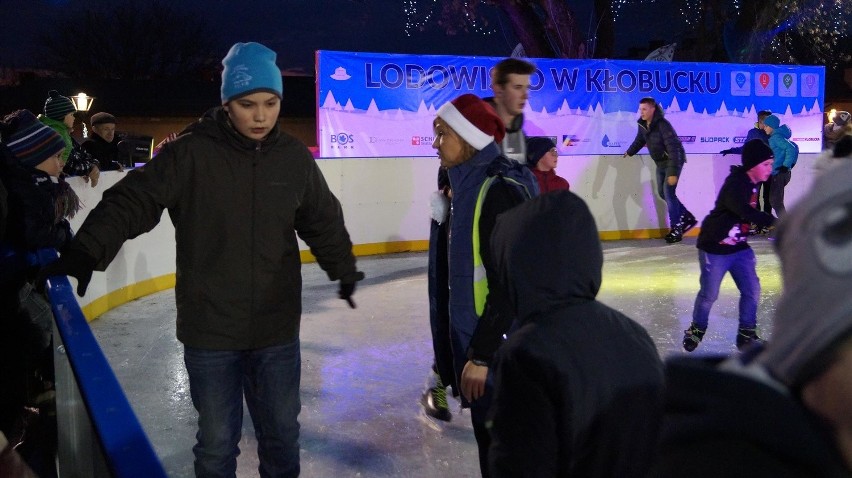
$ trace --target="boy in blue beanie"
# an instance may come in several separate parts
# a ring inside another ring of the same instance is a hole
[[[223,61],[221,106],[212,109],[175,140],[167,143],[145,167],[133,170],[105,193],[102,202],[89,214],[67,253],[40,273],[42,277],[65,274],[78,278],[78,294],[84,294],[93,270],[104,270],[126,240],[152,230],[167,208],[176,231],[176,273],[177,337],[183,344],[192,402],[198,413],[197,443],[194,447],[196,476],[235,476],[242,427],[243,399],[247,403],[258,438],[259,471],[261,476],[299,476],[299,415],[301,282],[299,249],[296,233],[307,243],[330,279],[340,282],[338,295],[352,307],[355,284],[365,276],[357,270],[341,207],[306,146],[277,127],[283,90],[275,52],[258,43],[235,43]]]
[[[784,204],[784,194],[785,186],[791,181],[791,171],[796,164],[799,152],[798,145],[788,139],[793,135],[790,129],[786,124],[781,126],[779,117],[770,114],[764,121],[764,130],[769,136],[768,144],[772,149],[775,158],[773,166],[770,194],[770,201],[777,217],[781,217],[786,211]]]

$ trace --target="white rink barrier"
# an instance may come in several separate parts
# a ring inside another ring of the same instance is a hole
[[[317,159],[318,163],[330,187],[342,204],[348,229],[357,255],[419,250],[428,248],[429,224],[429,196],[436,187],[438,157],[401,158]],[[655,195],[655,164],[646,153],[627,158],[619,156],[561,156],[556,171],[570,182],[571,190],[586,200],[596,220],[602,239],[662,237],[668,229],[665,203]],[[168,215],[164,215],[159,225],[150,232],[127,242],[104,273],[95,272],[85,297],[78,299],[88,320],[135,298],[173,287],[175,266],[174,229]],[[684,204],[700,221],[713,207],[717,193],[729,173],[731,165],[739,164],[739,155],[689,155],[677,189],[678,196]],[[72,221],[72,228],[76,230],[101,198],[103,191],[121,179],[124,172],[103,172],[98,187],[92,188],[80,178],[70,178],[69,182],[81,198],[84,207]],[[787,209],[807,191],[813,179],[816,154],[801,154],[793,172],[793,177],[785,192]],[[304,260],[311,259],[306,246],[300,242]]]

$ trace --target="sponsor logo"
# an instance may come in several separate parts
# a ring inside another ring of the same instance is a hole
[[[696,139],[696,136],[678,136],[678,140],[679,139],[681,143],[694,143]]]
[[[609,139],[607,135],[604,135],[601,141],[602,146],[607,147],[619,148],[622,147],[621,142],[617,141],[613,141]]]
[[[349,133],[342,132],[330,136],[330,141],[332,148],[339,149],[354,149],[354,135]]]
[[[730,142],[730,138],[728,137],[701,137],[700,142],[703,143],[728,143]]]
[[[733,137],[733,143],[738,144],[742,144],[746,142],[747,138],[748,137],[743,137],[739,136],[737,137]]]
[[[820,138],[812,137],[805,137],[801,138],[791,138],[791,141],[796,142],[816,142],[821,141]]]
[[[371,136],[369,138],[369,143],[372,144],[398,145],[404,143],[406,140],[402,138],[383,138]]]
[[[431,146],[434,141],[434,136],[412,136],[411,141],[411,146]]]
[[[568,147],[575,146],[579,143],[583,142],[583,143],[591,141],[587,138],[580,138],[575,135],[571,134],[562,134],[562,142],[561,140],[562,145]]]

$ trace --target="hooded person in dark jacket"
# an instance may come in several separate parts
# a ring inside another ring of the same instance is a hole
[[[676,190],[683,167],[686,161],[686,155],[683,146],[670,122],[664,118],[664,112],[661,106],[651,97],[647,97],[640,100],[640,116],[637,134],[633,142],[623,156],[626,157],[635,155],[642,147],[647,146],[649,154],[656,164],[657,191],[660,198],[666,202],[671,230],[665,237],[666,243],[673,243],[680,242],[684,234],[698,223],[695,218],[677,198]]]
[[[573,193],[563,190],[542,195],[499,216],[492,236],[491,251],[500,291],[520,326],[498,350],[495,360],[495,392],[490,417],[491,436],[490,463],[492,476],[629,477],[643,477],[652,458],[661,413],[664,371],[655,346],[645,329],[625,315],[595,300],[602,278],[603,255],[594,220],[586,204]]]
[[[133,170],[107,192],[83,224],[68,251],[42,271],[42,276],[68,274],[78,278],[78,294],[84,294],[93,270],[104,270],[126,240],[154,229],[166,208],[175,227],[177,338],[183,343],[192,401],[199,414],[199,429],[194,449],[196,476],[234,476],[245,398],[257,433],[261,476],[297,476],[299,472],[299,409],[301,281],[297,233],[307,244],[330,279],[340,281],[339,296],[354,307],[351,297],[363,274],[358,272],[340,204],[328,187],[312,155],[302,143],[277,128],[283,89],[275,52],[258,43],[236,43],[223,60],[221,106],[206,114],[187,132],[168,144],[144,167]]]

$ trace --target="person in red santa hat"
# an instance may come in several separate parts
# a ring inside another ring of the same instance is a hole
[[[491,232],[498,215],[538,194],[537,182],[527,167],[503,157],[498,146],[505,134],[505,126],[492,107],[475,95],[465,94],[441,106],[433,123],[435,148],[442,167],[446,168],[452,193],[447,210],[450,231],[445,253],[436,260],[448,263],[447,280],[439,284],[430,284],[430,290],[442,289],[449,297],[449,353],[436,357],[437,369],[453,370],[452,376],[444,378],[443,384],[452,385],[455,396],[461,391],[462,407],[471,407],[471,418],[479,450],[480,466],[483,476],[488,476],[487,450],[490,444],[489,433],[485,426],[486,413],[490,405],[491,387],[488,373],[490,360],[511,325],[512,317],[505,312],[505,299],[490,291],[494,276],[488,251]]]

